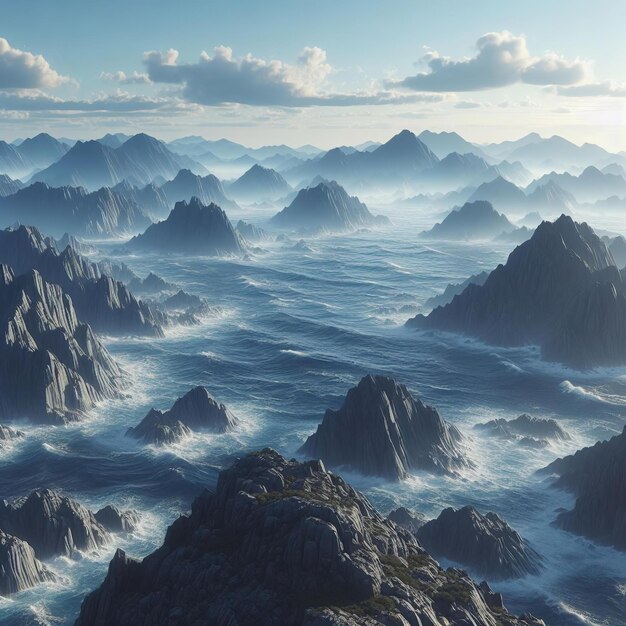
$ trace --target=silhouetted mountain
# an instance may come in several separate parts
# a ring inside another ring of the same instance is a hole
[[[511,182],[501,177],[498,177],[493,180],[482,184],[471,195],[468,202],[485,201],[502,211],[514,211],[525,210],[527,207],[527,199],[524,192]]]
[[[228,186],[228,190],[235,198],[251,202],[258,202],[280,198],[291,192],[292,188],[280,174],[274,170],[263,167],[261,165],[255,164],[238,179]]]
[[[622,236],[617,236],[613,238],[609,237],[602,237],[612,255],[618,268],[626,268],[626,239]]]
[[[491,436],[495,436],[504,439],[509,439],[521,441],[524,439],[530,438],[536,441],[567,441],[571,439],[570,435],[553,419],[536,418],[527,414],[523,414],[514,419],[508,420],[503,418],[499,418],[483,423],[476,424],[474,428]]]
[[[611,174],[619,176],[626,180],[626,169],[623,165],[615,163],[611,163],[601,169],[601,172],[605,174]]]
[[[47,167],[59,159],[70,149],[68,145],[60,142],[46,133],[40,133],[34,137],[25,139],[18,147],[18,151],[25,161],[32,164],[33,168],[40,169]]]
[[[469,153],[482,158],[486,156],[481,148],[469,142],[455,132],[435,132],[424,130],[417,136],[440,160],[452,153],[456,153],[465,155]]]
[[[520,578],[530,574],[537,574],[540,570],[540,557],[517,532],[495,513],[482,514],[472,507],[468,506],[459,509],[447,508],[442,511],[439,517],[424,524],[417,530],[416,535],[423,547],[437,558],[444,558],[469,567],[480,575],[492,580]]]
[[[626,426],[622,433],[610,439],[578,451],[574,454],[557,460],[546,467],[542,472],[559,475],[555,486],[571,491],[576,495],[576,501],[573,509],[559,514],[556,520],[556,525],[570,532],[582,535],[602,543],[607,543],[621,550],[626,550]]]
[[[489,274],[486,270],[478,274],[470,276],[470,277],[461,283],[455,284],[448,284],[445,289],[441,294],[432,297],[425,301],[424,308],[431,310],[439,306],[443,306],[448,303],[457,295],[463,292],[468,285],[472,284],[483,285]]]
[[[171,180],[181,168],[190,167],[199,173],[204,173],[204,168],[187,157],[182,157],[169,151],[163,143],[145,134],[137,134],[117,148],[112,148],[97,141],[78,142],[63,156],[49,167],[35,174],[31,180],[45,182],[51,186],[60,187],[67,185],[84,187],[88,189],[97,189],[101,187],[112,187],[125,179],[135,186],[142,186],[152,182],[158,175]]]
[[[527,205],[529,209],[535,208],[547,215],[554,215],[567,214],[574,210],[578,203],[575,197],[570,193],[565,190],[555,181],[547,181],[546,183],[536,186],[532,192],[527,195]]]
[[[24,159],[17,148],[9,144],[4,141],[0,141],[0,173],[5,174],[14,179],[19,179],[30,174],[34,168],[32,164]]]
[[[104,145],[114,149],[119,147],[129,139],[132,136],[121,133],[108,133],[101,137],[98,141]]]
[[[587,224],[578,224],[565,215],[553,223],[544,222],[537,228],[531,239],[518,246],[510,255],[506,263],[493,270],[483,286],[470,285],[448,305],[435,309],[426,317],[419,315],[409,321],[409,325],[424,328],[435,328],[464,333],[498,345],[540,345],[544,358],[563,362],[576,367],[626,363],[626,291],[623,280],[610,252]]]
[[[314,187],[310,187],[300,190],[292,203],[277,214],[271,220],[271,224],[280,228],[312,232],[323,231],[350,231],[387,222],[387,218],[372,215],[365,204],[361,203],[357,197],[348,195],[344,188],[334,181],[327,183],[321,183]]]
[[[210,174],[203,177],[193,174],[189,169],[183,169],[178,172],[175,178],[161,186],[161,188],[171,206],[181,201],[189,201],[194,197],[198,198],[203,204],[208,205],[212,203],[229,210],[238,208],[237,204],[226,197],[221,181],[216,177]]]
[[[66,187],[54,188],[42,183],[34,183],[9,196],[0,199],[0,224],[7,226],[16,222],[23,224],[31,224],[56,237],[68,233],[81,236],[116,235],[136,232],[146,227],[151,222],[133,201],[105,187],[90,193],[81,187]]]
[[[269,239],[272,237],[265,230],[255,225],[239,220],[236,225],[235,229],[239,235],[247,241],[253,243],[258,243]]]
[[[490,202],[480,201],[465,203],[460,209],[451,211],[441,223],[437,223],[431,230],[422,232],[420,236],[436,239],[455,240],[483,240],[492,239],[501,233],[513,231],[515,227],[504,215],[496,212]]]
[[[160,187],[152,183],[140,188],[130,184],[126,179],[112,187],[112,191],[124,197],[137,205],[145,215],[155,221],[167,217],[171,209],[170,205],[165,194]]]
[[[0,197],[3,197],[11,195],[15,193],[25,185],[19,180],[15,180],[11,178],[5,174],[0,174]]]
[[[424,470],[437,473],[452,474],[470,465],[464,458],[459,448],[462,437],[455,427],[442,420],[436,410],[413,398],[405,386],[383,376],[365,376],[358,385],[349,391],[341,408],[336,411],[328,408],[322,422],[301,448],[299,452],[310,458],[319,458],[332,467],[344,466],[367,475],[376,475],[392,480],[401,480],[413,471]]]
[[[87,324],[79,323],[71,299],[56,285],[49,284],[35,271],[16,277],[8,266],[0,264],[0,323],[3,340],[0,346],[0,417],[4,419],[26,419],[41,423],[56,423],[77,419],[100,399],[117,396],[121,371]]]
[[[480,180],[490,172],[490,167],[482,158],[471,153],[461,154],[454,152],[444,157],[443,159],[434,165],[432,169],[428,171],[428,184],[438,183],[440,185],[444,184],[446,189],[463,185],[467,185],[476,180]]]
[[[215,493],[207,490],[194,501],[190,515],[182,516],[169,528],[162,547],[140,561],[128,557],[122,550],[116,551],[103,584],[85,599],[75,626],[149,624],[153,626],[170,625],[180,614],[187,623],[256,625],[261,623],[296,626],[379,626],[395,624],[430,625],[457,624],[519,626],[546,626],[532,617],[517,618],[509,614],[485,583],[478,588],[463,571],[444,570],[422,549],[412,534],[380,516],[366,499],[340,477],[326,471],[322,463],[288,461],[272,450],[267,449],[247,455],[219,474]]]
[[[195,196],[190,202],[183,201],[177,203],[166,220],[152,225],[142,234],[132,238],[126,245],[129,250],[202,255],[211,256],[230,254],[242,254],[244,250],[243,244],[222,208],[212,203],[205,207]]]

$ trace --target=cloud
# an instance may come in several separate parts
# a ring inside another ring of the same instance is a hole
[[[187,101],[208,106],[219,106],[227,104],[241,104],[255,106],[305,107],[312,106],[341,106],[409,103],[435,101],[432,94],[399,94],[391,90],[338,93],[324,90],[323,85],[333,70],[327,59],[326,52],[318,47],[305,47],[294,65],[275,60],[268,61],[249,54],[241,58],[234,57],[232,48],[219,46],[214,49],[212,56],[204,51],[196,63],[179,63],[179,52],[174,49],[163,52],[150,51],[144,54],[144,63],[151,82],[182,85],[181,96]]]
[[[455,104],[454,105],[455,108],[462,109],[474,109],[481,108],[482,105],[480,103],[473,101],[460,101]]]
[[[476,44],[477,52],[475,56],[456,61],[442,55],[435,51],[429,51],[422,60],[427,64],[429,71],[405,78],[390,85],[426,92],[466,92],[505,87],[519,82],[537,85],[570,85],[578,83],[585,79],[587,72],[587,64],[580,60],[569,61],[554,53],[548,53],[538,57],[532,56],[527,47],[525,36],[517,36],[506,31],[488,33],[479,38]]]
[[[126,74],[123,70],[111,73],[105,72],[101,72],[100,79],[115,82],[126,85],[131,84],[150,84],[151,80],[147,74],[134,71],[130,74]]]
[[[557,93],[562,96],[575,97],[597,97],[601,96],[618,97],[626,97],[626,85],[607,80],[608,81],[593,82],[567,87],[557,87]]]
[[[51,88],[56,87],[65,82],[71,82],[68,78],[61,75],[51,68],[48,62],[43,56],[25,52],[11,46],[6,39],[0,37],[0,89],[24,89]]]

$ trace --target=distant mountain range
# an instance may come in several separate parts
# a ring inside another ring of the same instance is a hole
[[[293,189],[279,173],[272,169],[255,164],[239,178],[228,186],[228,193],[232,195],[236,199],[248,202],[260,202],[266,200],[273,200],[284,197],[292,191]]]
[[[44,132],[34,137],[26,139],[16,145],[0,141],[0,172],[15,178],[23,178],[38,169],[45,168],[59,159],[69,150],[69,146],[59,141]]]

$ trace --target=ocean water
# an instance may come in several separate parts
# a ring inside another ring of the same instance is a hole
[[[100,584],[116,546],[139,558],[160,545],[166,528],[204,487],[213,487],[219,470],[245,451],[270,446],[291,457],[321,419],[326,408],[338,408],[348,389],[367,373],[388,374],[403,383],[467,435],[467,452],[477,468],[456,479],[419,474],[398,485],[344,473],[384,513],[401,504],[435,517],[443,507],[470,504],[502,515],[543,556],[543,573],[517,581],[492,584],[513,612],[529,611],[558,626],[585,624],[618,626],[626,624],[626,555],[551,527],[558,508],[572,506],[573,496],[551,488],[547,479],[534,473],[557,457],[620,432],[626,420],[626,368],[579,372],[541,361],[537,349],[499,349],[453,335],[409,330],[402,324],[447,285],[505,261],[511,245],[423,242],[418,236],[435,218],[415,209],[388,210],[392,224],[379,230],[301,240],[295,237],[260,245],[243,260],[149,256],[121,258],[142,276],[151,270],[220,307],[219,313],[199,326],[171,328],[163,339],[105,338],[105,343],[124,368],[130,383],[125,398],[100,404],[83,423],[59,428],[20,426],[28,433],[25,440],[0,453],[0,497],[12,498],[41,487],[59,488],[95,510],[108,502],[142,512],[142,527],[134,536],[118,536],[101,552],[77,560],[57,559],[48,564],[63,578],[62,583],[40,587],[0,601],[0,624],[17,614],[30,614],[49,624],[72,624],[85,593]],[[197,435],[170,449],[156,449],[123,437],[127,428],[136,424],[151,407],[166,408],[192,386],[202,384],[244,421],[240,432],[223,436]],[[471,426],[496,417],[513,418],[524,412],[558,419],[574,440],[538,451],[478,436]],[[262,224],[268,213],[254,210],[230,216]],[[612,216],[594,226],[615,229],[620,223]]]

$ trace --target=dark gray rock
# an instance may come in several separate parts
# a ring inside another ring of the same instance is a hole
[[[520,535],[495,513],[481,514],[472,507],[467,506],[457,510],[448,507],[442,511],[439,517],[424,524],[417,531],[416,536],[427,551],[437,557],[444,558],[469,567],[480,575],[493,580],[524,577],[529,574],[537,574],[541,569],[539,556]]]
[[[504,215],[497,212],[489,202],[485,201],[466,202],[460,209],[451,211],[441,223],[437,223],[431,230],[422,232],[420,236],[432,239],[457,240],[489,240],[503,233],[515,230],[515,226]]]
[[[4,500],[0,501],[0,529],[25,541],[32,547],[38,559],[45,559],[57,556],[74,556],[78,552],[88,552],[96,550],[106,544],[110,538],[106,530],[98,523],[93,514],[78,502],[49,489],[35,490],[26,497],[18,499],[11,503]]]
[[[457,429],[443,420],[435,409],[412,397],[406,387],[387,377],[379,376],[365,376],[358,385],[349,391],[341,408],[337,411],[328,409],[322,422],[301,448],[299,452],[310,458],[319,458],[332,467],[344,466],[368,475],[376,475],[392,480],[402,480],[412,471],[423,470],[437,473],[452,474],[471,465],[465,458],[459,447],[462,437]]]
[[[36,270],[15,278],[7,266],[0,265],[0,326],[4,340],[0,345],[0,418],[9,419],[23,418],[42,423],[56,423],[78,419],[99,400],[118,396],[122,383],[120,369],[88,325],[79,322],[71,300],[58,286],[47,283]]]
[[[270,223],[277,228],[309,232],[313,233],[323,231],[335,232],[352,231],[388,222],[387,218],[372,215],[365,204],[361,203],[358,198],[349,196],[343,187],[334,181],[329,183],[323,182],[314,187],[309,187],[300,190],[293,202],[273,217]]]
[[[489,435],[493,435],[509,439],[524,438],[538,440],[567,441],[571,439],[570,435],[553,419],[538,418],[527,414],[523,414],[516,418],[509,420],[502,418],[498,418],[485,423],[476,424],[474,428]]]
[[[428,299],[424,304],[424,308],[431,310],[439,306],[443,306],[451,302],[454,297],[464,291],[466,287],[472,284],[483,285],[489,275],[489,272],[485,271],[471,276],[461,283],[455,284],[448,284],[443,293]]]
[[[75,626],[133,626],[138,624],[199,626],[207,624],[258,625],[260,615],[265,626],[302,625],[371,625],[412,624],[416,625],[471,624],[478,626],[538,626],[543,623],[532,618],[517,618],[500,609],[496,614],[487,606],[483,592],[462,572],[450,569],[444,572],[408,532],[387,521],[374,510],[367,500],[339,477],[326,471],[319,461],[304,463],[286,460],[270,449],[244,457],[219,475],[216,493],[205,492],[195,500],[190,516],[182,516],[169,528],[163,546],[139,563],[118,549],[103,584],[85,599]]]
[[[133,510],[127,510],[123,511],[113,505],[107,505],[96,512],[94,516],[97,522],[107,531],[117,533],[130,533],[136,530],[140,521],[140,518],[137,512]]]
[[[225,213],[219,206],[212,204],[205,206],[195,196],[188,204],[186,201],[178,202],[166,220],[152,225],[142,234],[132,238],[126,245],[128,250],[139,251],[215,256],[231,254],[240,256],[244,251],[244,245]]]
[[[38,585],[45,582],[53,582],[57,580],[56,576],[36,558],[34,550],[27,542],[0,530],[0,596],[9,596],[18,592]]]
[[[393,510],[388,514],[387,519],[415,534],[420,527],[427,521],[425,517],[419,513],[416,513],[404,507],[400,507]]]
[[[611,545],[621,550],[626,550],[626,426],[622,433],[608,440],[580,450],[572,455],[556,460],[541,471],[559,476],[554,485],[572,492],[577,496],[574,509],[560,513],[555,522],[557,526],[575,534],[583,535],[593,540]]]
[[[222,434],[237,428],[238,419],[228,410],[226,406],[215,401],[204,387],[198,386],[177,400],[169,410],[163,412],[152,408],[137,426],[128,430],[126,434],[149,443],[160,445],[175,443],[195,430]]]
[[[577,368],[626,363],[626,286],[610,252],[587,224],[578,224],[564,214],[553,223],[543,222],[536,230],[532,238],[519,246],[510,254],[506,264],[496,267],[482,286],[470,285],[447,305],[436,309],[427,316],[419,315],[408,321],[407,325],[419,328],[439,329],[463,333],[493,344],[507,346],[540,345],[544,359],[562,362]]]

